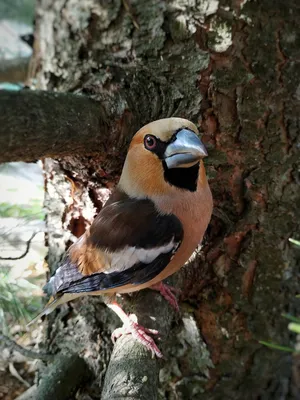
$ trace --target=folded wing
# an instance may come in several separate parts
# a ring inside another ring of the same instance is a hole
[[[182,226],[178,218],[173,215],[160,214],[152,201],[147,199],[131,199],[124,193],[117,190],[96,218],[88,231],[70,248],[68,256],[64,263],[56,272],[47,285],[46,291],[51,295],[67,293],[85,293],[115,288],[129,284],[136,285],[144,283],[154,278],[168,265],[181,243],[183,236]]]

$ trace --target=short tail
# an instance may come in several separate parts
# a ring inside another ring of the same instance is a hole
[[[28,326],[32,325],[35,323],[42,317],[49,314],[61,303],[60,301],[62,296],[56,297],[58,298],[51,297],[49,301],[41,312],[32,320],[26,325]]]
[[[73,293],[75,294],[69,293],[71,294],[59,294],[54,297],[52,295],[49,301],[46,305],[42,312],[37,315],[34,319],[27,324],[27,326],[29,326],[37,322],[42,316],[50,314],[53,311],[60,305],[68,302],[82,296],[84,294],[80,293]]]

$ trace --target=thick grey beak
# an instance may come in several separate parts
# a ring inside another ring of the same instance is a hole
[[[183,129],[178,132],[176,136],[176,140],[168,145],[164,154],[164,160],[166,164],[169,169],[174,168],[186,168],[191,166],[197,163],[202,158],[208,155],[205,147],[198,136],[194,132],[187,129]]]

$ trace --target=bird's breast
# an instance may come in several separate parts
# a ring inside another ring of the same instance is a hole
[[[169,202],[169,207],[172,208],[172,212],[181,222],[183,226],[184,235],[182,243],[180,247],[168,267],[160,274],[159,278],[164,279],[175,272],[185,264],[185,263],[191,256],[194,251],[201,242],[211,217],[213,205],[211,192],[208,185],[206,189],[196,193],[189,192],[185,194],[177,200],[174,198],[171,206]],[[161,208],[168,207],[167,202],[165,206],[161,205]]]
[[[208,184],[207,187],[198,192],[187,192],[177,197],[157,197],[154,201],[158,209],[165,213],[174,214],[182,223],[184,234],[183,240],[179,248],[171,261],[163,271],[153,279],[142,285],[120,288],[117,292],[124,293],[139,290],[149,287],[157,283],[171,275],[181,268],[191,256],[197,247],[201,242],[211,217],[213,205],[211,192]]]

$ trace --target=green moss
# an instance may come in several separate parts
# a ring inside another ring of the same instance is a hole
[[[191,34],[188,30],[187,27],[187,22],[184,16],[180,15],[175,18],[171,18],[169,24],[170,33],[172,38],[174,42],[179,42],[184,40],[188,38]]]

